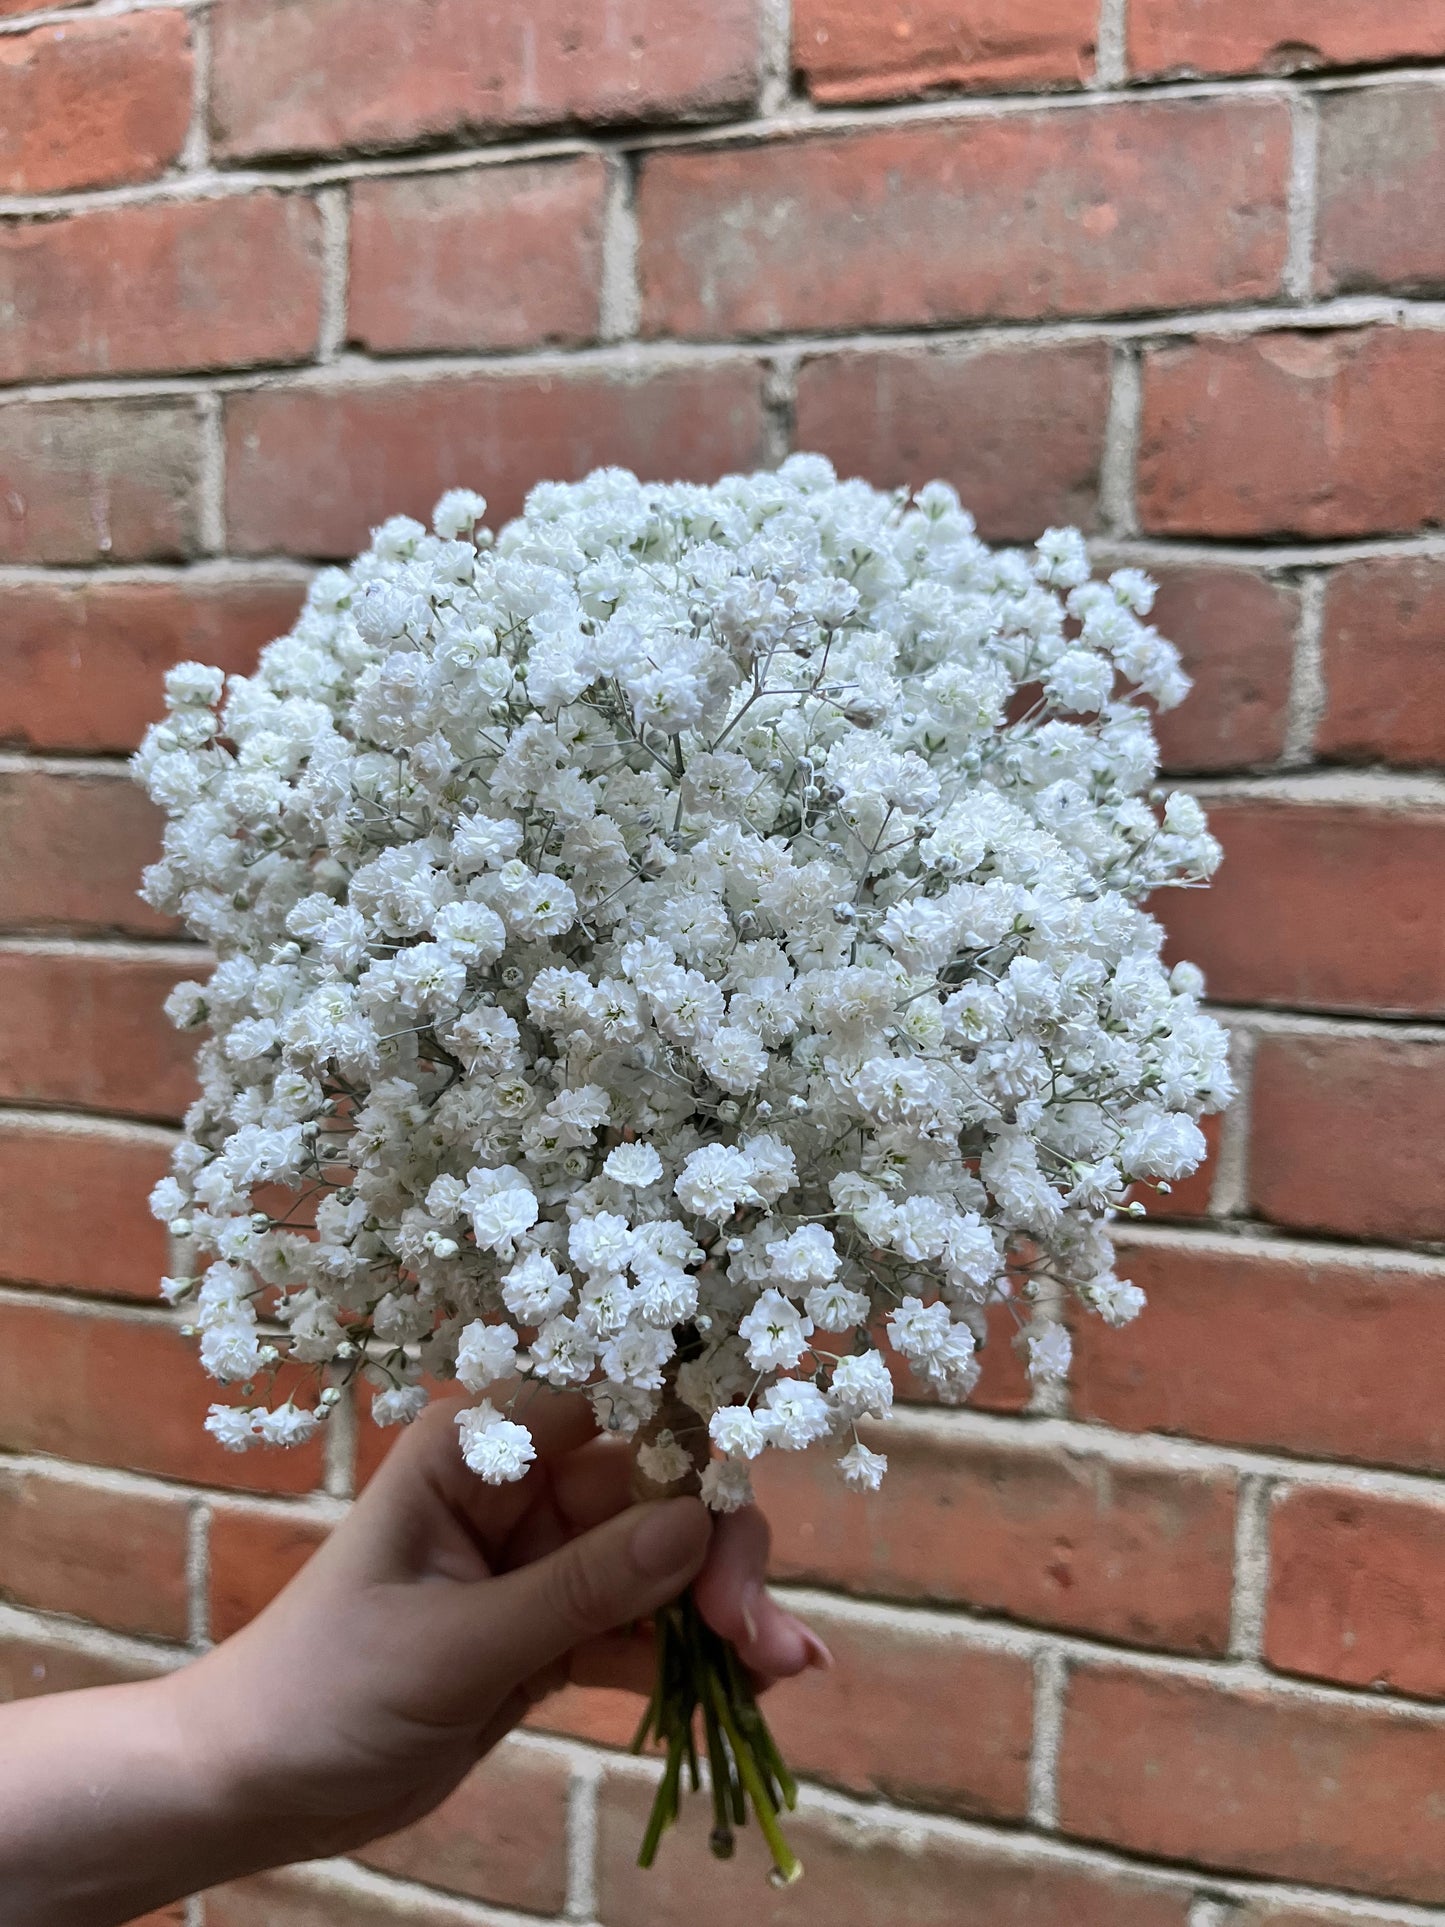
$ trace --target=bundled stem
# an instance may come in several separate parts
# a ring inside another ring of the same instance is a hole
[[[713,1809],[710,1848],[717,1858],[733,1856],[736,1829],[745,1824],[750,1805],[773,1857],[772,1882],[786,1886],[801,1877],[802,1867],[783,1834],[778,1815],[796,1805],[797,1787],[776,1746],[736,1649],[706,1624],[690,1591],[654,1615],[656,1670],[652,1694],[631,1746],[637,1754],[650,1739],[665,1752],[665,1766],[639,1852],[639,1866],[652,1866],[664,1831],[679,1818],[684,1769],[692,1792],[701,1789],[701,1764],[695,1726],[700,1715]],[[679,1399],[670,1373],[663,1398],[640,1443],[654,1443],[666,1435],[684,1446],[694,1460],[690,1474],[665,1487],[634,1466],[633,1491],[639,1499],[659,1499],[695,1493],[707,1458],[707,1439],[694,1412]],[[678,1356],[686,1356],[697,1340],[692,1332],[683,1332]]]
[[[800,1877],[803,1869],[782,1831],[779,1811],[796,1806],[797,1787],[778,1751],[734,1647],[706,1626],[690,1592],[654,1616],[658,1666],[653,1691],[632,1745],[637,1753],[650,1738],[666,1752],[665,1766],[637,1860],[643,1868],[652,1866],[663,1833],[679,1816],[684,1768],[693,1792],[701,1788],[701,1770],[694,1723],[700,1712],[713,1808],[710,1850],[724,1860],[734,1853],[735,1829],[745,1823],[750,1805],[773,1857],[772,1882],[786,1886]]]

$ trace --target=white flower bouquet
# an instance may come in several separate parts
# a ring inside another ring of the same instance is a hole
[[[852,1485],[875,1490],[887,1461],[860,1423],[885,1417],[894,1394],[890,1350],[942,1401],[968,1397],[993,1306],[1008,1307],[1036,1381],[1068,1369],[1067,1302],[1119,1325],[1143,1302],[1113,1271],[1108,1218],[1196,1167],[1205,1147],[1196,1119],[1231,1096],[1223,1032],[1198,1009],[1199,973],[1160,965],[1160,929],[1139,905],[1158,886],[1203,882],[1219,855],[1192,798],[1159,795],[1149,711],[1185,694],[1176,651],[1146,624],[1152,585],[1129,568],[1096,582],[1076,531],[1050,530],[1031,552],[989,550],[946,484],[887,495],[803,455],[712,487],[646,485],[616,469],[533,490],[522,516],[491,536],[480,496],[456,489],[438,503],[432,530],[396,517],[352,566],[318,574],[299,620],[248,679],[185,663],[167,677],[170,714],[138,752],[137,771],[172,820],[143,892],[215,948],[214,972],[170,999],[176,1022],[211,1031],[198,1053],[201,1091],[153,1208],[197,1258],[164,1292],[191,1307],[205,1367],[242,1397],[213,1407],[208,1426],[229,1449],[309,1439],[359,1377],[382,1424],[411,1420],[440,1378],[475,1396],[457,1418],[465,1460],[484,1481],[519,1479],[532,1459],[524,1387],[586,1387],[601,1426],[635,1439],[640,1491],[696,1490],[718,1510],[748,1502],[750,1465],[765,1450],[827,1449]],[[669,1754],[643,1860],[675,1813],[700,1711],[721,1853],[751,1803],[783,1878],[797,1870],[777,1821],[793,1790],[738,1663],[684,1600],[658,1620],[659,1683],[644,1725]],[[287,1361],[314,1387],[281,1400],[265,1387]]]

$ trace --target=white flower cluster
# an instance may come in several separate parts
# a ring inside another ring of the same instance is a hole
[[[1175,652],[1146,622],[1152,585],[1133,569],[1094,582],[1077,532],[1051,530],[1032,551],[990,552],[946,484],[887,495],[797,455],[778,470],[703,486],[649,486],[616,469],[532,492],[523,516],[491,537],[481,497],[457,489],[438,504],[433,531],[394,518],[350,569],[321,572],[296,625],[248,679],[185,663],[168,676],[169,719],[149,732],[137,769],[172,821],[144,894],[215,947],[210,982],[179,986],[170,1013],[212,1034],[199,1050],[201,1093],[153,1208],[209,1264],[164,1289],[190,1305],[208,1370],[245,1387],[292,1360],[314,1373],[315,1394],[213,1409],[210,1426],[227,1446],[306,1439],[360,1372],[382,1423],[413,1418],[438,1377],[480,1396],[459,1420],[466,1459],[485,1480],[518,1478],[533,1456],[518,1381],[590,1387],[601,1424],[643,1439],[644,1468],[668,1479],[715,1447],[703,1488],[715,1507],[742,1504],[757,1454],[830,1439],[851,1482],[874,1488],[885,1464],[854,1429],[891,1406],[888,1347],[942,1400],[968,1396],[991,1305],[1010,1305],[1035,1377],[1067,1370],[1066,1296],[1121,1324],[1142,1301],[1114,1272],[1106,1224],[1136,1183],[1177,1180],[1203,1155],[1197,1118],[1230,1097],[1223,1033],[1197,1009],[1198,972],[1160,966],[1160,929],[1138,905],[1157,886],[1204,880],[1219,854],[1192,799],[1152,792],[1158,763],[1142,692],[1167,705],[1186,691]]]

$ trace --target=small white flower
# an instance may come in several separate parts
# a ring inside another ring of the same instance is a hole
[[[258,1413],[253,1410],[214,1404],[208,1410],[205,1428],[226,1451],[243,1452],[260,1441],[257,1424]]]
[[[533,1440],[526,1427],[508,1420],[487,1399],[480,1406],[463,1410],[456,1418],[464,1461],[487,1484],[510,1483],[520,1479],[537,1456]]]
[[[887,1468],[887,1457],[863,1445],[861,1441],[856,1441],[839,1460],[839,1468],[846,1482],[858,1490],[874,1492],[879,1490]]]
[[[387,1388],[375,1394],[371,1406],[371,1415],[376,1424],[383,1427],[412,1423],[429,1404],[429,1393],[421,1384]]]
[[[662,1175],[663,1167],[661,1159],[651,1145],[640,1143],[626,1143],[615,1147],[604,1161],[603,1170],[615,1182],[636,1189],[645,1189],[656,1183]]]
[[[784,1449],[799,1450],[828,1435],[833,1425],[833,1415],[824,1394],[810,1380],[782,1379],[769,1386],[763,1396],[763,1426],[770,1440]]]
[[[753,1503],[754,1497],[750,1477],[746,1463],[731,1459],[713,1460],[702,1473],[700,1495],[711,1510],[721,1513],[735,1512]]]
[[[728,1456],[749,1459],[757,1457],[769,1442],[767,1432],[755,1413],[746,1405],[727,1405],[714,1412],[709,1422],[710,1437],[719,1450]]]
[[[758,1371],[790,1370],[797,1365],[807,1348],[807,1341],[813,1330],[812,1321],[799,1311],[795,1304],[774,1288],[763,1291],[749,1312],[739,1321],[738,1332],[746,1345],[749,1363]]]
[[[465,1389],[474,1393],[483,1391],[493,1384],[512,1375],[516,1368],[518,1335],[510,1326],[474,1320],[465,1327],[457,1340],[456,1377]]]

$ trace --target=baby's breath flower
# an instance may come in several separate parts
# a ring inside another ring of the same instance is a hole
[[[206,1426],[226,1449],[304,1442],[364,1376],[379,1424],[408,1423],[448,1377],[482,1399],[457,1419],[465,1461],[489,1482],[521,1478],[535,1451],[526,1427],[483,1395],[516,1378],[587,1389],[601,1426],[632,1439],[659,1484],[688,1471],[678,1401],[716,1449],[701,1490],[722,1511],[748,1502],[751,1459],[825,1439],[851,1485],[876,1489],[886,1461],[853,1433],[892,1404],[891,1350],[944,1401],[972,1391],[991,1304],[1012,1301],[1035,1379],[1068,1372],[1063,1297],[1118,1326],[1143,1300],[1113,1269],[1107,1220],[1196,1168],[1205,1148],[1197,1121],[1231,1096],[1224,1035],[1199,1009],[1199,971],[1160,963],[1160,929],[1140,906],[1157,888],[1207,879],[1220,855],[1192,798],[1159,792],[1149,709],[1185,692],[1176,651],[1148,624],[1153,584],[1132,568],[1096,582],[1079,532],[1051,528],[1031,552],[989,550],[945,483],[906,498],[839,481],[821,456],[793,456],[775,473],[728,477],[714,487],[648,485],[617,469],[534,491],[522,516],[492,537],[478,494],[450,489],[431,527],[392,517],[351,567],[318,574],[299,619],[248,678],[181,663],[135,768],[171,820],[144,894],[216,949],[210,981],[179,985],[167,1006],[177,1026],[210,1031],[198,1054],[201,1093],[151,1207],[188,1250],[162,1294],[185,1307],[206,1367],[246,1403],[213,1407]],[[279,1365],[313,1375],[315,1390],[279,1400],[271,1382]]]

